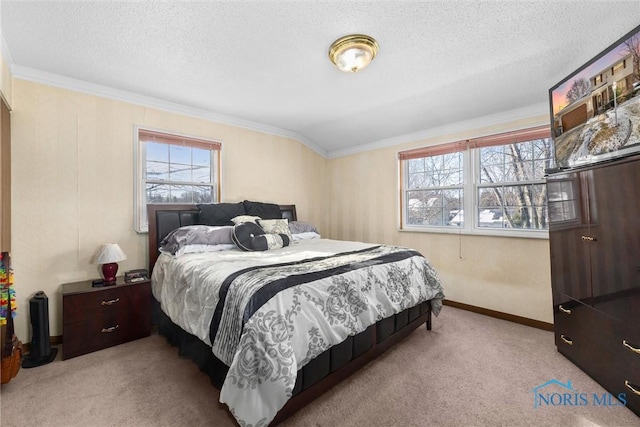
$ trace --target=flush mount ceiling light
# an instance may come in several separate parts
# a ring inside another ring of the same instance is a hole
[[[366,67],[375,57],[378,51],[379,46],[375,39],[369,36],[360,34],[355,34],[344,36],[333,42],[329,50],[329,57],[339,70],[346,72],[356,72]]]

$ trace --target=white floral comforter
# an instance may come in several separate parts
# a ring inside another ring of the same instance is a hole
[[[263,252],[243,252],[236,250],[199,254],[189,254],[174,258],[164,254],[157,260],[152,277],[153,291],[163,310],[177,325],[212,346],[213,353],[230,368],[221,390],[220,401],[227,404],[241,426],[266,426],[291,396],[298,370],[325,350],[362,331],[377,321],[430,299],[435,316],[439,313],[444,295],[439,279],[429,262],[417,252],[406,248],[322,239],[301,241],[289,247]]]

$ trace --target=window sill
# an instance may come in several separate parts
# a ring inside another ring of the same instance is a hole
[[[491,229],[478,228],[470,229],[441,227],[426,227],[406,226],[402,228],[398,228],[398,232],[416,232],[421,233],[444,234],[479,236],[494,237],[519,238],[534,239],[541,239],[548,240],[549,236],[548,230],[540,231],[513,230]]]

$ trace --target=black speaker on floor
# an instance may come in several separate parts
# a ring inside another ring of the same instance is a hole
[[[48,299],[46,295],[43,291],[38,291],[29,301],[30,318],[32,333],[32,337],[29,354],[22,360],[22,368],[30,368],[40,366],[49,363],[54,360],[57,354],[57,349],[50,346],[49,318],[48,307]]]

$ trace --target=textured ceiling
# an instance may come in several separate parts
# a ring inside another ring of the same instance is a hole
[[[538,113],[545,114],[549,88],[640,23],[640,1],[434,1],[412,2],[399,1],[353,2],[300,1],[160,2],[14,1],[0,0],[1,29],[15,77],[37,71],[104,86],[296,134],[325,154],[334,155],[427,130],[534,106]],[[373,64],[356,75],[339,72],[327,59],[328,46],[338,37],[355,32],[369,34],[377,39],[381,48]]]

